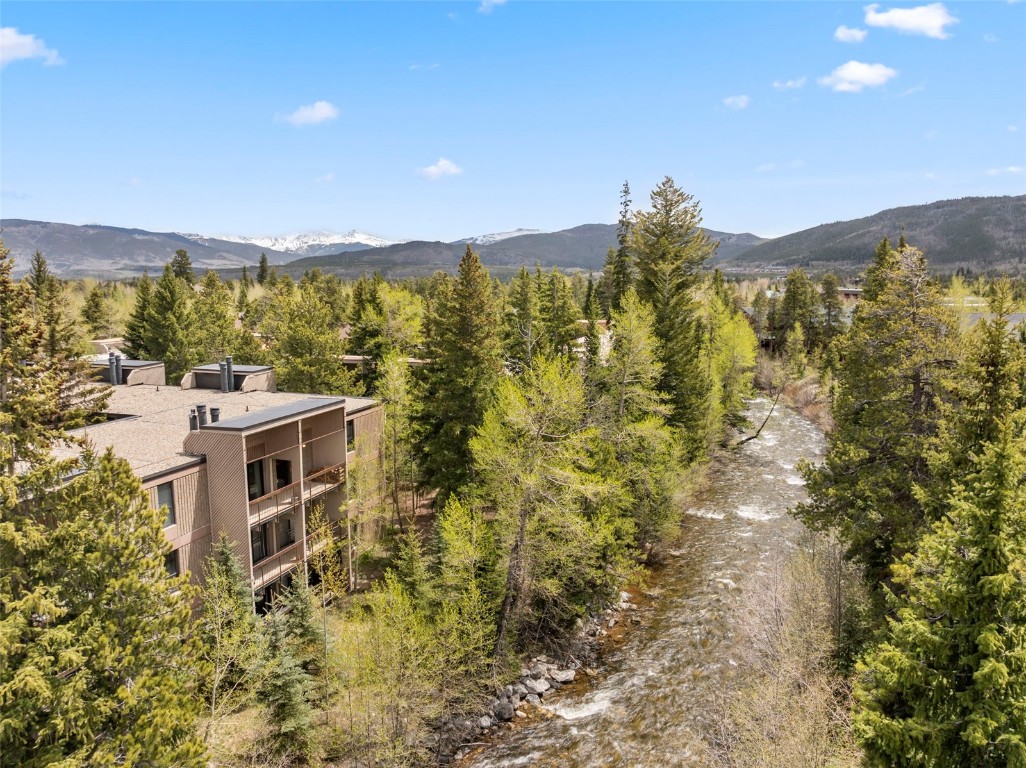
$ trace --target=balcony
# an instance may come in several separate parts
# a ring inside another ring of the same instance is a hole
[[[258,524],[274,518],[345,483],[346,478],[344,462],[313,470],[302,480],[283,487],[255,499],[249,502],[249,519],[250,525]]]
[[[296,542],[283,548],[278,552],[263,559],[253,565],[253,588],[256,590],[277,579],[294,568],[303,561],[303,549],[302,542]]]

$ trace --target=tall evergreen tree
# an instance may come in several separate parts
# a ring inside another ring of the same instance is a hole
[[[86,296],[81,313],[82,318],[92,338],[110,338],[115,334],[117,321],[115,314],[116,310],[111,293],[111,286],[98,281],[90,290]]]
[[[785,281],[785,290],[776,316],[777,326],[774,330],[777,346],[787,348],[789,335],[796,325],[800,325],[803,332],[803,341],[805,352],[812,352],[818,345],[818,332],[819,298],[813,282],[801,268],[795,268],[789,273]]]
[[[672,408],[672,421],[681,428],[687,455],[695,459],[704,449],[707,437],[704,433],[705,410],[710,384],[702,359],[702,329],[695,305],[694,290],[699,282],[702,269],[716,248],[701,227],[701,212],[698,202],[675,185],[672,178],[666,177],[650,195],[651,210],[638,212],[635,217],[631,243],[637,261],[639,297],[654,308],[663,367],[662,390],[669,395]]]
[[[46,260],[41,251],[36,250],[32,258],[29,271],[25,278],[32,290],[34,295],[38,298],[42,297],[51,280],[56,279],[49,268]]]
[[[568,357],[576,355],[575,343],[580,334],[580,327],[577,321],[581,315],[580,308],[574,300],[570,284],[555,268],[545,277],[538,269],[536,275],[539,285],[543,325],[548,341],[547,346],[551,353]]]
[[[623,294],[634,284],[635,276],[634,257],[631,250],[631,236],[633,223],[631,211],[630,185],[625,181],[621,190],[620,216],[618,220],[617,237],[617,248],[609,251],[604,269],[608,294],[608,310],[621,310]]]
[[[468,244],[465,255],[461,260],[457,277],[449,291],[440,293],[433,314],[433,335],[429,343],[430,364],[427,369],[426,407],[420,416],[423,430],[419,444],[426,485],[441,489],[443,497],[456,490],[471,478],[470,438],[481,423],[502,370],[502,355],[498,304],[487,272]]]
[[[547,352],[547,340],[544,328],[538,284],[524,266],[511,281],[508,293],[508,309],[506,313],[505,334],[505,354],[510,367],[517,372],[531,367],[536,358]]]
[[[267,257],[265,253],[261,251],[256,279],[257,283],[262,286],[266,283],[269,276],[269,265]]]
[[[979,395],[954,414],[934,461],[942,464],[948,493],[938,506],[939,520],[919,542],[915,550],[892,568],[902,591],[888,595],[895,613],[882,639],[859,667],[855,731],[864,746],[868,766],[1026,766],[1026,567],[1026,413],[1022,408],[1020,385],[1024,362],[1022,346],[1007,336],[1008,293],[1005,288],[991,321],[983,321],[976,332],[969,363],[969,389]]]
[[[174,276],[185,282],[190,287],[195,283],[196,279],[194,270],[189,256],[186,250],[180,249],[175,251],[175,255],[170,262],[170,266]]]
[[[839,293],[840,287],[839,277],[832,273],[828,273],[820,279],[820,303],[822,311],[820,333],[821,341],[824,346],[829,345],[843,330],[843,307]]]
[[[151,309],[147,314],[148,325],[144,334],[148,348],[154,359],[164,361],[169,383],[177,383],[198,361],[198,336],[193,312],[189,299],[190,289],[184,280],[176,276],[170,264],[164,267],[163,275],[155,284],[151,301]]]
[[[267,666],[269,671],[258,691],[258,695],[267,708],[271,729],[268,739],[272,751],[286,760],[304,762],[312,755],[314,749],[313,736],[312,709],[310,702],[312,680],[295,656],[293,646],[288,635],[287,620],[284,614],[273,612],[265,618],[263,629],[266,639]]]
[[[401,528],[404,524],[400,500],[403,487],[412,485],[414,455],[412,442],[415,413],[414,381],[406,361],[395,351],[386,355],[379,366],[377,383],[374,395],[383,403],[385,414],[382,444],[387,490],[392,502],[393,512]]]
[[[798,507],[798,515],[813,528],[837,528],[851,555],[867,566],[867,579],[876,586],[886,579],[890,562],[912,549],[927,519],[914,487],[930,482],[925,450],[937,432],[942,398],[946,396],[950,371],[957,358],[955,317],[943,304],[938,287],[930,280],[922,253],[912,248],[879,255],[871,271],[874,290],[859,304],[848,332],[837,342],[839,362],[837,373],[838,393],[832,408],[836,427],[828,436],[829,447],[823,465],[804,469],[811,501]]]
[[[155,357],[148,334],[152,327],[151,314],[152,310],[153,282],[146,272],[137,284],[134,308],[126,324],[125,338],[125,350],[129,357],[136,359],[151,359]]]

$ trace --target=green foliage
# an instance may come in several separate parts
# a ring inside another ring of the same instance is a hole
[[[289,282],[281,281],[272,296],[262,329],[264,334],[270,341],[268,355],[275,369],[279,388],[286,391],[327,394],[342,394],[353,390],[353,375],[343,365],[344,343],[340,335],[339,326],[333,322],[332,308],[325,302],[315,286],[307,285],[296,291]]]
[[[440,489],[443,496],[455,491],[469,481],[472,461],[468,442],[481,423],[502,370],[501,323],[498,306],[488,274],[468,245],[466,253],[460,263],[458,276],[451,288],[439,291],[433,311],[425,399],[430,405],[422,410],[421,421],[422,433],[418,447],[421,454],[425,485]]]
[[[705,303],[705,326],[708,330],[708,341],[705,348],[708,359],[707,368],[710,388],[705,431],[712,444],[725,441],[727,429],[741,429],[747,425],[745,399],[751,395],[754,369],[758,348],[758,341],[748,321],[738,308],[733,292],[729,290],[717,270],[714,276],[712,289]]]
[[[119,323],[116,314],[117,310],[113,297],[114,285],[100,282],[92,287],[86,297],[81,313],[82,318],[92,338],[109,338],[116,335]]]
[[[149,310],[146,314],[147,325],[144,334],[147,350],[153,359],[164,361],[168,383],[179,383],[182,378],[199,360],[197,345],[197,331],[195,319],[190,303],[191,288],[188,283],[174,273],[169,263],[164,269],[162,276],[155,284]]]
[[[381,449],[386,481],[386,490],[392,502],[393,512],[399,524],[403,525],[400,496],[404,486],[413,490],[415,454],[413,448],[413,440],[415,409],[418,403],[416,383],[411,374],[409,364],[396,352],[390,352],[384,357],[378,367],[378,377],[374,395],[384,406],[384,426]]]
[[[206,765],[195,730],[201,662],[191,617],[192,592],[184,577],[169,577],[163,564],[167,547],[160,514],[151,508],[128,464],[108,453],[100,457],[86,453],[79,462],[80,473],[63,486],[55,483],[68,467],[40,464],[16,481],[24,500],[5,494],[0,513],[0,546],[5,567],[0,580],[0,626],[4,663],[0,667],[0,752],[11,765],[40,766],[66,761],[68,765]]]
[[[196,359],[206,362],[220,361],[230,354],[236,364],[254,364],[259,362],[259,350],[251,333],[247,330],[237,326],[238,315],[235,300],[228,285],[222,282],[214,271],[209,271],[204,275],[192,306],[195,319],[197,352]]]
[[[570,282],[554,268],[546,278],[538,268],[535,278],[538,285],[542,322],[549,354],[559,355],[570,358],[576,354],[575,343],[581,331],[577,321],[581,316],[581,310],[574,299]]]
[[[807,363],[805,335],[801,323],[795,322],[789,332],[784,347],[784,355],[788,376],[795,381],[799,381],[805,376]]]
[[[418,355],[423,339],[424,303],[420,297],[398,286],[394,286],[376,276],[372,281],[362,277],[354,287],[349,316],[351,331],[348,341],[349,348],[353,353],[367,355],[377,362],[392,351],[405,357]]]
[[[169,265],[175,277],[183,281],[190,287],[195,283],[196,279],[190,258],[185,249],[178,249],[169,263]]]
[[[635,282],[635,266],[631,246],[632,221],[629,183],[625,180],[621,192],[621,202],[617,233],[618,248],[609,250],[603,270],[605,278],[605,307],[607,320],[611,317],[611,311],[622,309],[622,298]]]
[[[802,269],[794,269],[786,277],[784,294],[775,317],[775,343],[778,348],[788,349],[788,338],[795,325],[799,324],[803,332],[803,344],[806,352],[812,352],[819,344],[819,296],[813,283]]]
[[[637,288],[639,297],[653,307],[663,366],[661,388],[670,398],[672,422],[680,427],[688,458],[694,459],[701,455],[707,442],[704,408],[708,400],[710,384],[702,358],[703,329],[697,314],[694,291],[700,280],[700,272],[716,248],[701,227],[701,212],[697,201],[677,187],[669,176],[650,194],[651,210],[636,213],[631,235],[631,249],[636,259],[638,274]]]
[[[267,708],[270,730],[267,738],[272,751],[289,762],[305,762],[313,755],[315,748],[312,720],[313,711],[310,702],[312,680],[295,656],[294,646],[288,633],[287,616],[273,611],[265,617],[262,629],[265,639],[267,673],[258,690],[258,697]]]
[[[876,585],[886,578],[889,563],[912,548],[927,519],[913,488],[928,483],[930,473],[925,457],[926,446],[936,433],[951,367],[957,358],[955,322],[950,312],[942,304],[939,290],[928,277],[924,256],[914,248],[879,253],[863,298],[845,335],[836,341],[838,355],[837,394],[833,404],[834,429],[828,436],[829,448],[823,465],[803,468],[811,499],[796,510],[800,518],[812,528],[837,528],[850,553],[866,565],[869,582]]]
[[[261,252],[256,279],[257,283],[262,286],[267,282],[269,274],[269,265],[267,257],[265,253]]]
[[[532,366],[536,358],[547,353],[547,340],[543,324],[539,285],[525,268],[521,267],[519,272],[510,283],[508,294],[508,310],[505,317],[505,353],[508,364],[514,371],[521,371]]]
[[[839,293],[840,287],[840,280],[834,273],[828,273],[820,279],[820,302],[822,310],[820,333],[821,340],[824,347],[830,344],[834,338],[843,332],[843,307]]]
[[[151,318],[153,294],[153,282],[145,272],[136,287],[135,305],[126,325],[125,338],[125,351],[132,359],[154,359],[149,334],[152,328]]]
[[[1026,765],[1026,513],[1026,446],[1022,440],[1023,412],[992,414],[999,434],[984,445],[951,488],[945,515],[920,541],[915,551],[893,567],[895,581],[905,590],[889,600],[896,613],[881,643],[869,653],[860,669],[856,731],[866,751],[869,766]]]

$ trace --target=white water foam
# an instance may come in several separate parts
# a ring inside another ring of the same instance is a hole
[[[568,721],[574,721],[590,717],[608,710],[613,697],[613,690],[601,690],[596,692],[586,700],[577,705],[563,704],[558,703],[546,708],[555,714]]]
[[[736,511],[737,515],[745,519],[760,521],[766,521],[774,519],[779,516],[764,511],[755,505],[741,505]]]
[[[788,476],[785,480],[786,484],[797,486],[802,486],[806,484],[804,479],[799,476]]]
[[[693,516],[707,519],[718,520],[722,520],[725,516],[725,512],[719,512],[703,509],[688,509],[685,513]]]

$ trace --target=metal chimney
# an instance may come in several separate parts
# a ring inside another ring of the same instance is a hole
[[[232,358],[229,354],[225,359],[227,376],[228,390],[226,391],[235,391],[234,372]]]
[[[116,370],[115,354],[112,350],[108,355],[108,362],[109,380],[111,385],[117,385]]]
[[[229,392],[227,373],[227,365],[225,361],[219,362],[221,392]]]
[[[210,423],[217,423],[220,418],[220,408],[216,406],[211,406],[209,411],[210,415]]]
[[[199,429],[198,423],[198,419],[197,414],[195,410],[191,410],[189,416],[189,423],[190,431],[195,431]]]
[[[196,410],[198,418],[198,422],[199,428],[207,424],[207,406],[204,404],[200,404],[196,406]]]
[[[123,384],[124,382],[123,378],[122,357],[121,355],[115,355],[115,369],[117,380],[116,384]]]

